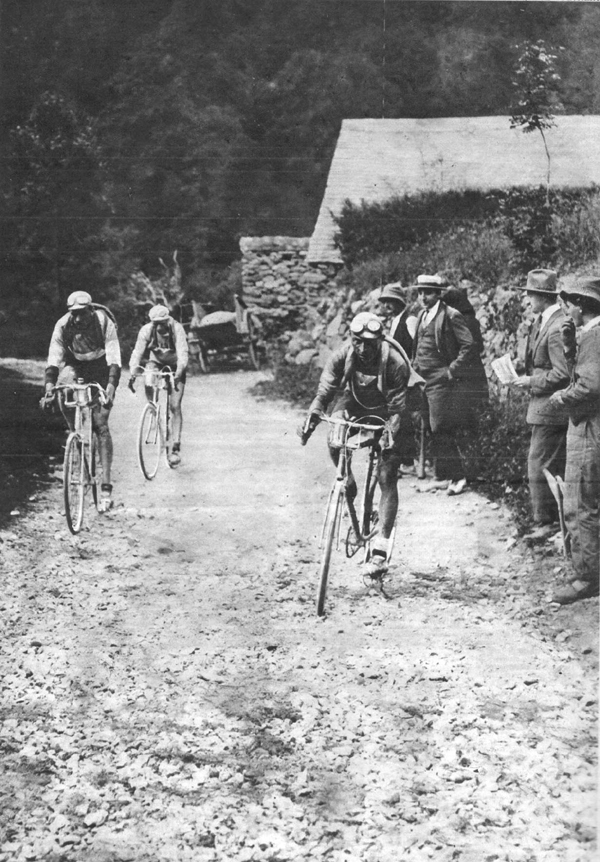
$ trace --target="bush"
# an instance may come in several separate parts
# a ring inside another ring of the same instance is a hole
[[[494,196],[481,191],[461,191],[452,191],[444,193],[426,192],[416,195],[395,196],[382,203],[369,203],[363,202],[359,205],[346,201],[339,216],[334,217],[339,230],[335,240],[346,266],[353,266],[379,254],[396,252],[409,246],[425,241],[431,236],[470,222],[482,223],[498,213],[498,201]]]
[[[320,376],[322,370],[312,364],[306,365],[291,365],[283,361],[283,353],[274,358],[274,375],[271,380],[261,381],[255,385],[251,391],[256,396],[272,400],[282,399],[286,400],[303,409],[307,409],[315,396]]]
[[[502,271],[508,262],[512,270],[521,272],[541,266],[556,267],[575,267],[600,255],[600,230],[598,219],[600,204],[600,189],[594,188],[550,189],[550,207],[546,203],[546,187],[534,187],[517,187],[505,190],[433,193],[390,198],[387,202],[356,205],[347,200],[335,222],[339,228],[335,239],[347,267],[354,267],[376,257],[401,253],[403,258],[417,254],[417,249],[441,250],[445,237],[449,243],[463,233],[466,238],[485,233],[501,245]],[[467,256],[459,267],[469,279],[467,272],[473,265],[481,278],[486,269]],[[487,260],[493,263],[493,254],[487,254]],[[512,249],[509,262],[506,257],[508,249]],[[436,237],[441,237],[441,246],[436,245]],[[487,278],[488,283],[494,278],[491,274]],[[448,269],[440,264],[437,269]]]
[[[525,422],[527,397],[524,393],[509,391],[504,398],[492,389],[489,405],[480,417],[476,435],[469,435],[465,451],[467,461],[476,462],[483,489],[490,498],[504,501],[513,511],[522,530],[531,526],[530,500],[527,477],[527,459],[530,435],[529,426]]]

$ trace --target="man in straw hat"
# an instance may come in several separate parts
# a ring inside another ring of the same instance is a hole
[[[551,531],[552,525],[558,521],[557,504],[543,472],[545,468],[555,475],[564,476],[566,449],[566,434],[568,419],[566,411],[554,408],[549,403],[550,395],[568,384],[569,373],[564,352],[561,330],[566,318],[557,294],[557,273],[547,269],[536,269],[528,272],[526,285],[518,289],[525,291],[528,302],[535,316],[528,335],[525,360],[525,374],[511,385],[528,392],[529,399],[526,422],[532,427],[528,457],[528,477],[533,518],[538,534]]]
[[[423,309],[418,319],[413,352],[413,362],[415,369],[425,380],[425,393],[435,470],[435,479],[422,490],[446,490],[448,494],[455,495],[463,492],[467,484],[466,473],[457,441],[458,432],[470,422],[470,411],[465,409],[461,379],[465,372],[479,357],[477,346],[460,312],[445,305],[440,296],[449,288],[448,280],[437,274],[433,275],[421,274],[417,279],[416,287]]]
[[[390,538],[396,518],[398,506],[398,470],[401,454],[402,416],[406,409],[406,399],[408,386],[418,385],[420,378],[412,371],[408,358],[403,352],[385,339],[382,321],[376,315],[369,312],[361,312],[354,317],[350,324],[350,338],[331,355],[321,375],[316,396],[311,405],[304,425],[300,432],[302,444],[306,443],[337,392],[341,390],[341,394],[334,407],[333,415],[359,420],[369,416],[377,416],[386,421],[386,427],[380,443],[382,451],[379,467],[378,479],[381,488],[380,517],[381,531],[374,538],[371,558],[365,565],[365,574],[374,579],[379,578],[386,572]],[[340,450],[330,445],[331,457],[337,465]]]
[[[572,559],[575,577],[567,586],[557,591],[552,598],[555,603],[566,604],[597,595],[600,575],[600,276],[578,278],[573,286],[562,290],[560,294],[579,332],[579,341],[570,386],[551,394],[550,404],[568,411],[569,419],[567,442],[564,507],[566,524],[571,536]]]

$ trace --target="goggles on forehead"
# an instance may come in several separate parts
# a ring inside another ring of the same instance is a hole
[[[371,335],[376,335],[382,333],[382,325],[379,320],[371,319],[366,322],[353,320],[351,323],[350,328],[351,332],[356,335],[367,333]]]

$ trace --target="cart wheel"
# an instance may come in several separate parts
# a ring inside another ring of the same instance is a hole
[[[260,356],[259,352],[257,348],[256,342],[250,342],[248,349],[249,360],[251,365],[254,370],[260,370]]]
[[[205,374],[209,373],[209,366],[208,353],[204,347],[201,344],[198,355],[198,361],[201,372]]]

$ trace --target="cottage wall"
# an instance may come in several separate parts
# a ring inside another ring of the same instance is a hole
[[[329,291],[339,266],[329,264],[309,265],[306,260],[309,238],[275,236],[271,237],[242,237],[239,244],[242,256],[242,274],[243,296],[251,312],[260,322],[264,339],[271,343],[281,339],[286,340],[285,334],[312,327],[319,316],[318,307]]]

